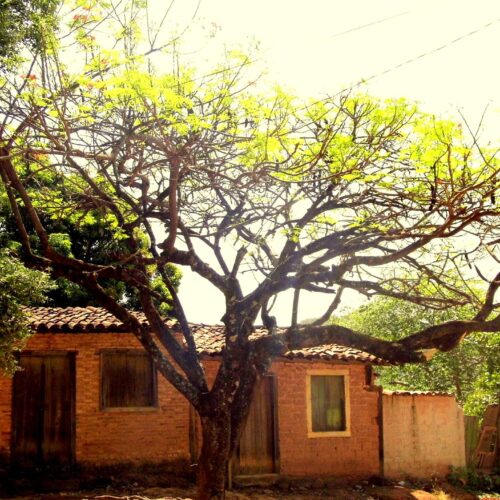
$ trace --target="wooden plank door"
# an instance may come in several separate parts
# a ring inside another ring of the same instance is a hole
[[[275,399],[276,394],[274,377],[270,375],[262,378],[255,389],[247,421],[241,437],[233,466],[235,475],[251,475],[277,473],[277,429]]]
[[[21,371],[16,372],[14,379],[13,402],[13,421],[12,458],[14,463],[21,467],[48,466],[58,466],[71,464],[73,460],[75,389],[74,355],[70,354],[32,355],[21,355],[20,360]]]
[[[41,357],[21,356],[19,362],[22,371],[17,371],[14,377],[13,388],[12,457],[14,464],[21,466],[33,466],[41,462],[41,439],[43,424],[42,364]]]

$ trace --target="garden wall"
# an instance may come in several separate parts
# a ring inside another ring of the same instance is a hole
[[[383,430],[384,474],[392,478],[445,476],[449,471],[451,466],[465,466],[464,416],[454,397],[446,394],[383,391]]]

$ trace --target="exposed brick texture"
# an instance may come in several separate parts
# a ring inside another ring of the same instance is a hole
[[[279,461],[279,472],[288,475],[309,475],[368,476],[380,472],[379,446],[380,438],[378,419],[379,393],[375,388],[366,386],[366,363],[334,360],[280,358],[273,363],[271,371],[277,378]],[[37,333],[31,337],[26,349],[32,351],[76,351],[76,432],[75,453],[77,462],[100,465],[123,462],[169,462],[188,461],[193,447],[199,449],[200,439],[199,424],[195,443],[189,444],[190,412],[188,402],[158,375],[158,408],[102,411],[100,405],[100,350],[118,348],[141,349],[140,344],[132,334],[105,332]],[[442,475],[448,471],[449,465],[462,466],[465,462],[463,415],[454,398],[444,395],[392,393],[383,396],[384,473],[391,477]],[[340,368],[349,372],[350,437],[309,437],[307,426],[307,372],[317,370],[334,370]],[[11,434],[12,379],[0,377],[0,455],[9,458]],[[216,357],[206,357],[205,366],[209,382],[213,383],[219,363]]]
[[[340,363],[285,361],[279,361],[273,364],[272,371],[278,377],[278,405],[280,460],[280,473],[292,475],[312,475],[367,476],[379,473],[379,430],[377,420],[378,410],[378,392],[365,387],[365,366],[360,364],[349,365]],[[346,368],[349,372],[351,437],[308,437],[307,426],[306,382],[307,370],[328,370],[337,367]]]
[[[421,395],[383,394],[383,401],[384,472],[386,476],[396,478],[408,476],[421,477],[444,476],[449,472],[449,466],[465,466],[464,418],[463,414],[454,397],[443,395]]]
[[[278,420],[280,457],[280,473],[294,475],[354,475],[365,476],[379,472],[377,410],[377,393],[365,387],[365,365],[336,362],[277,360],[270,371],[277,376]],[[134,335],[119,333],[51,334],[35,334],[28,343],[27,350],[38,351],[76,351],[76,460],[81,463],[103,464],[128,461],[155,462],[189,460],[189,405],[160,375],[158,379],[158,409],[102,411],[100,407],[100,350],[112,348],[141,348]],[[349,370],[351,417],[351,436],[311,438],[307,435],[306,375],[308,370],[325,369],[340,366]],[[8,456],[10,443],[12,383],[10,379],[0,378],[0,452]],[[205,362],[208,378],[213,382],[219,362],[212,358]]]
[[[103,411],[100,407],[100,350],[112,348],[142,348],[133,334],[118,333],[94,334],[38,334],[31,337],[26,349],[33,351],[76,351],[76,460],[81,463],[106,464],[116,462],[153,462],[189,460],[189,407],[185,399],[162,377],[158,376],[158,407],[144,410],[118,409]],[[0,378],[0,451],[4,456],[9,454],[11,434],[11,413],[12,379]]]
[[[8,459],[10,451],[11,427],[11,414],[12,392],[12,380],[4,377],[0,377],[0,456],[3,459]]]

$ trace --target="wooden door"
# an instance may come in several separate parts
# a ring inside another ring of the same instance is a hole
[[[70,353],[66,354],[36,355],[21,355],[19,363],[22,370],[15,373],[13,388],[13,415],[12,460],[17,466],[24,467],[66,465],[71,464],[73,460],[75,388],[74,356]]]
[[[276,400],[275,378],[270,375],[262,378],[255,389],[247,421],[241,437],[233,466],[235,475],[251,475],[277,473],[277,428],[275,398]]]

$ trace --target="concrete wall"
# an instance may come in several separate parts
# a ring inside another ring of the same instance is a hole
[[[449,471],[449,466],[465,466],[464,416],[454,397],[443,395],[416,395],[392,393],[383,395],[383,429],[384,473],[387,477],[400,478],[407,476],[420,477],[445,476]]]

